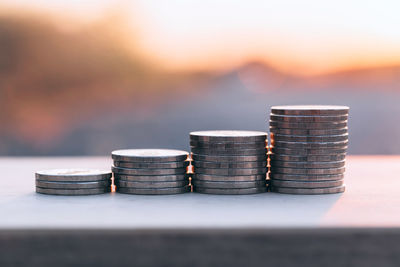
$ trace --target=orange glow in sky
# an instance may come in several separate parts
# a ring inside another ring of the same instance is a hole
[[[130,27],[135,30],[135,39],[145,55],[162,64],[166,68],[174,70],[213,69],[225,69],[254,60],[261,60],[284,71],[300,74],[313,74],[358,67],[373,67],[400,64],[400,1],[354,0],[321,1],[315,0],[293,1],[285,0],[277,1],[255,0],[201,0],[196,1],[184,0],[144,0],[115,2],[110,0],[87,1],[71,0],[5,0],[6,5],[18,8],[33,8],[78,17],[83,21],[95,20],[108,12],[118,10],[122,12]]]

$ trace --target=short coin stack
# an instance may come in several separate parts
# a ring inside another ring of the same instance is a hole
[[[271,190],[279,193],[300,194],[324,194],[344,192],[345,186],[343,181],[345,169],[345,159],[348,143],[348,134],[347,121],[349,108],[345,106],[273,106],[271,109],[270,121],[271,143],[270,165],[271,169],[270,176],[272,185]]]
[[[114,174],[114,181],[117,188],[116,191],[121,193],[132,194],[155,195],[176,194],[181,193],[190,192],[189,182],[187,172],[187,166],[189,165],[188,156],[188,152],[179,150],[157,149],[129,149],[125,150],[117,150],[112,152],[112,156],[114,163],[112,170]]]
[[[194,173],[192,176],[192,184],[195,192],[214,194],[250,194],[266,192],[266,179],[267,167],[266,144],[267,134],[263,132],[245,131],[199,131],[190,133],[190,143],[192,154],[192,163],[194,167]]]
[[[54,195],[89,195],[100,194],[110,192],[111,188],[111,177],[112,175],[110,171],[106,171],[86,169],[56,169],[52,170],[37,171],[35,175],[36,192],[38,193]]]

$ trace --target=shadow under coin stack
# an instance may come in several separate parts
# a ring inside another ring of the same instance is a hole
[[[38,193],[54,195],[92,195],[106,193],[111,191],[111,179],[112,173],[109,171],[94,170],[86,169],[56,169],[52,170],[38,171],[35,175],[36,192]]]
[[[117,188],[117,192],[129,194],[156,195],[176,194],[190,192],[189,181],[187,173],[187,166],[189,165],[188,156],[188,152],[184,151],[163,149],[129,149],[125,150],[117,150],[112,152],[112,156],[114,163],[112,170],[114,174],[114,182]]]
[[[266,144],[267,134],[263,132],[245,131],[199,131],[190,133],[190,143],[192,154],[192,163],[194,167],[194,173],[192,176],[192,184],[195,192],[214,194],[250,194],[266,192],[266,179],[267,167]]]
[[[271,190],[275,192],[293,194],[324,194],[344,192],[345,186],[343,181],[345,169],[345,159],[348,143],[348,131],[347,124],[349,107],[344,106],[275,106],[271,108],[270,122],[271,142],[270,167]]]

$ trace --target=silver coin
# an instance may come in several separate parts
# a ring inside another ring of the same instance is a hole
[[[286,105],[282,106],[271,106],[271,113],[279,115],[291,115],[316,116],[320,115],[325,116],[332,116],[347,115],[349,111],[349,107],[345,106],[322,105]]]
[[[303,162],[295,161],[297,162],[284,161],[270,160],[270,165],[275,167],[296,168],[337,168],[344,167],[345,165],[345,160],[341,161],[321,162],[312,162],[306,161],[308,162]]]
[[[278,154],[270,154],[270,157],[271,161],[275,161],[273,160],[280,161],[301,162],[323,162],[336,161],[340,161],[345,160],[346,156],[346,154],[326,155],[319,155],[299,156],[290,155]]]
[[[347,115],[331,116],[303,116],[283,115],[278,115],[270,114],[270,119],[271,121],[284,122],[293,122],[297,123],[310,122],[330,122],[341,121],[345,121],[349,118],[348,117]]]
[[[198,187],[193,187],[194,191],[195,192],[209,194],[228,195],[241,195],[250,194],[263,193],[267,191],[267,187],[244,188],[238,189],[231,189],[211,188],[206,188],[200,187],[196,186]]]
[[[286,174],[274,173],[270,173],[270,176],[271,180],[285,180],[304,181],[322,181],[337,180],[341,180],[344,178],[344,174],[324,175],[306,175]]]
[[[134,162],[154,162],[158,163],[165,162],[174,162],[185,161],[188,156],[188,152],[179,150],[161,149],[127,149],[125,150],[116,150],[112,152],[112,157],[115,161]]]
[[[263,168],[243,169],[220,169],[200,168],[195,168],[194,171],[197,174],[221,175],[225,175],[228,176],[232,175],[234,176],[249,175],[266,174],[267,172],[267,168]]]
[[[276,173],[293,174],[312,175],[336,174],[341,174],[345,172],[345,167],[337,168],[316,169],[294,168],[287,168],[271,166],[271,173]]]
[[[312,136],[326,136],[347,134],[348,133],[348,129],[347,127],[335,129],[286,129],[275,127],[270,127],[270,132],[274,134],[291,135]]]
[[[110,171],[99,170],[89,169],[52,169],[50,170],[46,170],[38,171],[34,174],[37,180],[48,181],[57,181],[74,182],[87,181],[85,182],[93,181],[106,180],[111,178],[112,174]]]
[[[337,193],[341,193],[345,191],[345,185],[342,185],[337,187],[319,188],[298,188],[278,187],[271,187],[271,191],[273,192],[289,194],[305,194],[303,195],[311,194],[309,195],[316,194],[326,194]]]
[[[291,123],[283,122],[269,121],[269,125],[272,127],[288,129],[337,129],[347,127],[347,121],[335,122],[330,122],[310,123]]]
[[[336,187],[340,186],[344,184],[344,180],[337,180],[329,181],[331,180],[325,181],[299,181],[279,180],[273,180],[275,179],[271,180],[271,186],[278,187],[300,188],[319,188]]]
[[[88,182],[62,182],[46,181],[36,180],[35,182],[36,186],[41,188],[60,189],[80,189],[95,188],[99,188],[110,187],[111,185],[111,180],[107,180]]]
[[[170,182],[155,182],[151,181],[141,182],[128,181],[120,180],[116,180],[114,184],[118,187],[140,188],[151,188],[155,189],[164,188],[170,188],[183,187],[189,185],[189,180]]]
[[[264,180],[255,181],[237,182],[223,182],[211,181],[193,180],[192,182],[193,186],[198,187],[196,186],[203,188],[215,188],[232,189],[247,188],[266,187],[266,181]]]
[[[184,174],[187,172],[186,168],[165,169],[133,169],[116,167],[112,166],[112,171],[115,173],[129,175],[167,175]]]
[[[103,194],[111,191],[111,188],[107,187],[100,188],[80,189],[54,189],[46,188],[36,187],[36,191],[37,193],[53,195],[66,195],[70,196],[87,195]]]
[[[215,162],[197,161],[193,161],[192,165],[196,168],[196,167],[205,168],[217,168],[221,169],[228,168],[234,168],[232,169],[239,168],[266,168],[267,164],[267,162],[266,161],[242,162],[233,163],[221,162]]]
[[[219,150],[207,149],[191,148],[192,153],[206,155],[230,155],[245,156],[260,155],[265,154],[267,153],[267,149],[263,147],[259,149],[221,149]]]
[[[271,151],[272,153],[289,155],[301,156],[306,155],[331,155],[344,154],[348,151],[346,147],[338,149],[329,148],[323,149],[295,149],[276,147],[271,147]]]
[[[128,168],[132,168],[137,169],[135,168],[152,169],[170,169],[181,168],[185,168],[189,165],[189,161],[172,162],[162,163],[150,163],[130,162],[114,161],[114,165],[115,167]]]
[[[208,142],[202,142],[190,141],[190,146],[194,148],[205,149],[250,149],[265,148],[267,144],[266,145],[266,141],[261,142],[247,143],[218,143],[212,142],[214,143]]]
[[[117,187],[116,191],[120,193],[128,194],[149,195],[163,195],[178,194],[190,192],[190,187],[188,186],[183,186],[185,187],[167,188],[140,188],[121,187]]]
[[[188,177],[190,177],[186,174],[174,175],[123,175],[115,173],[114,172],[114,177],[115,181],[120,180],[136,182],[169,182],[184,181],[188,181]]]
[[[292,142],[334,142],[347,141],[348,139],[348,134],[326,136],[310,136],[306,135],[306,136],[293,135],[289,135],[271,134],[271,139],[275,142],[279,141]]]
[[[215,131],[198,131],[190,133],[190,140],[193,141],[216,142],[224,141],[241,142],[255,142],[259,141],[262,142],[266,140],[267,136],[267,132],[250,131],[226,130],[219,130]]]
[[[233,176],[221,176],[217,175],[197,174],[192,174],[192,181],[196,180],[203,181],[211,181],[218,182],[216,181],[225,182],[242,182],[259,181],[266,180],[266,174],[254,175],[245,175],[239,176],[241,175]]]
[[[253,156],[228,156],[208,155],[192,154],[192,157],[194,161],[198,161],[217,162],[226,162],[230,163],[243,162],[261,161],[265,161],[267,160],[267,156],[266,154],[262,154]]]
[[[348,143],[348,141],[333,142],[293,142],[279,141],[275,141],[273,145],[276,147],[284,148],[299,149],[325,149],[329,148],[338,149],[345,147],[347,147]]]

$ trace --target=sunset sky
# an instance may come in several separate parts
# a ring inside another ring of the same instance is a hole
[[[181,0],[150,0],[122,1],[100,0],[96,1],[64,0],[3,0],[2,10],[37,10],[51,13],[64,22],[72,18],[74,22],[80,24],[91,23],[111,13],[121,13],[127,25],[126,30],[132,32],[136,42],[145,55],[160,63],[166,68],[174,70],[190,70],[227,69],[254,60],[261,60],[284,71],[301,74],[315,74],[357,67],[369,67],[393,65],[400,65],[400,1],[364,0],[352,0],[320,1],[316,0],[294,1],[285,0],[275,1],[249,0],[245,1],[225,0],[203,0],[199,1]]]

